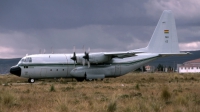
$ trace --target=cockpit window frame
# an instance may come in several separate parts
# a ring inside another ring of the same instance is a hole
[[[23,62],[32,62],[32,58],[30,57],[25,57],[27,58],[23,58],[22,61]]]
[[[21,59],[18,63],[19,66],[21,63],[32,63],[32,58],[30,57],[25,57]]]

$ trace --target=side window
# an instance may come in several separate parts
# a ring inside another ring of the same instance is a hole
[[[32,62],[32,58],[31,59],[30,57],[29,62]]]

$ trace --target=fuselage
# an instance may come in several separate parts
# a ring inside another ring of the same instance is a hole
[[[117,77],[125,74],[136,69],[149,62],[157,58],[158,58],[158,54],[142,53],[141,54],[137,54],[136,56],[120,59],[121,58],[112,58],[109,62],[97,64],[91,64],[93,65],[89,67],[87,66],[83,66],[82,63],[76,63],[71,59],[72,55],[73,54],[43,54],[31,55],[23,57],[16,66],[12,67],[11,70],[11,74],[12,72],[12,68],[13,68],[13,74],[17,75],[21,77],[38,79],[47,78],[87,78],[91,78],[95,79],[100,78],[102,79],[106,77]],[[81,56],[84,54],[77,54],[77,56]]]

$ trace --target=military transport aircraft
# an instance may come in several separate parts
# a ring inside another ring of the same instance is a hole
[[[91,79],[103,79],[107,77],[116,77],[124,75],[131,71],[135,70],[140,67],[149,62],[161,57],[175,55],[184,55],[188,53],[181,53],[179,49],[178,42],[177,34],[174,17],[171,10],[164,10],[156,27],[149,43],[147,47],[134,50],[125,51],[119,52],[103,52],[91,53],[87,52],[78,54],[74,50],[74,54],[42,54],[28,55],[22,58],[16,66],[11,67],[10,73],[21,77],[29,78],[27,82],[34,83],[36,79],[57,78],[74,78],[78,80],[76,81],[81,81]],[[87,64],[87,66],[84,65]]]

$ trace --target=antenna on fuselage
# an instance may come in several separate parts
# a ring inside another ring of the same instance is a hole
[[[43,53],[44,55],[46,50],[44,48]]]
[[[51,53],[54,54],[53,48],[51,46]]]

